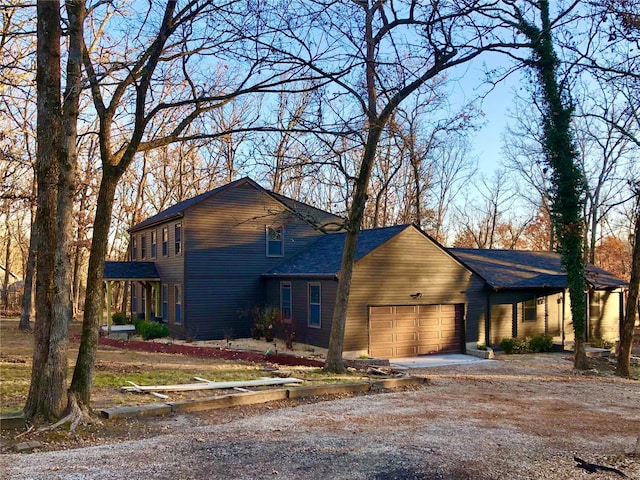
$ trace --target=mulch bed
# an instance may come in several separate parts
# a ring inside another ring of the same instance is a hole
[[[156,353],[178,354],[198,358],[215,358],[227,360],[236,360],[245,361],[253,363],[273,363],[281,365],[296,366],[323,367],[325,362],[317,360],[298,356],[283,354],[266,354],[255,352],[232,350],[223,348],[203,347],[180,344],[167,344],[149,341],[120,340],[103,337],[99,337],[99,344],[117,348]]]

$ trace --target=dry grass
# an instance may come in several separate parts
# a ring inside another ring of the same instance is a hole
[[[97,409],[120,405],[132,405],[157,402],[157,397],[123,392],[120,387],[128,385],[128,381],[141,385],[156,385],[186,383],[191,382],[195,375],[215,381],[249,380],[271,375],[264,371],[264,366],[252,363],[214,359],[201,359],[178,355],[124,350],[100,345],[98,352],[95,375],[92,393],[92,406]],[[32,363],[33,333],[18,331],[18,319],[0,319],[0,414],[21,411],[28,394]],[[303,367],[286,367],[295,377],[304,379],[312,383],[333,383],[343,381],[353,381],[359,377],[355,375],[329,376],[317,368]],[[69,363],[68,379],[71,378],[79,344],[73,341],[68,344],[67,352]],[[203,394],[195,392],[187,392],[180,394],[171,393],[171,400],[182,400]],[[79,335],[80,323],[73,323],[70,328],[70,336]],[[209,390],[207,395],[214,394]]]

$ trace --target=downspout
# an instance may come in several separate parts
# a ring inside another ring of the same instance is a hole
[[[485,346],[490,346],[490,339],[491,307],[491,291],[487,296],[486,312],[485,319]]]
[[[565,346],[565,319],[566,293],[566,289],[563,289],[562,294],[562,304],[561,313],[562,317],[561,328],[561,341],[562,349],[564,352]]]
[[[544,300],[545,298],[544,309],[544,334],[548,336],[549,330],[549,321],[548,300],[548,295],[545,295]]]

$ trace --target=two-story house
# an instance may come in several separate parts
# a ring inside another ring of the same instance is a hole
[[[131,228],[131,262],[106,262],[105,281],[131,280],[131,313],[167,322],[174,337],[201,339],[241,338],[249,335],[252,324],[247,313],[252,307],[278,306],[283,322],[291,323],[298,341],[324,347],[328,345],[345,235],[342,218],[266,190],[251,179],[244,178],[177,204]],[[527,335],[533,332],[550,333],[560,344],[568,339],[570,313],[566,303],[566,283],[557,254],[547,254],[549,261],[538,267],[541,257],[514,254],[498,268],[487,268],[501,259],[472,256],[472,252],[446,249],[412,224],[361,231],[359,238],[348,307],[344,354],[396,357],[443,352],[461,352],[478,344],[495,345],[504,337]],[[603,303],[599,311],[598,330],[609,338],[617,337],[624,282],[592,266],[601,281],[591,287]],[[543,280],[553,277],[554,283],[547,286]]]

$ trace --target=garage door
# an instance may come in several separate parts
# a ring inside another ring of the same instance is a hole
[[[369,307],[369,354],[374,357],[395,358],[440,353],[461,353],[462,346],[463,304],[454,305],[422,305],[400,306],[376,306]]]

